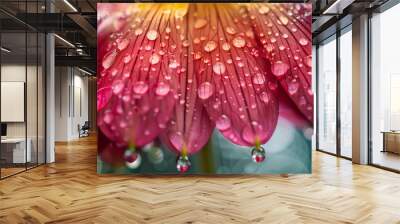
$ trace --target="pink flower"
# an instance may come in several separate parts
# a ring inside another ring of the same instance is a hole
[[[173,150],[183,155],[196,153],[206,144],[213,130],[217,128],[225,138],[236,144],[247,146],[259,146],[270,139],[276,127],[279,114],[279,99],[284,95],[288,96],[307,120],[312,121],[313,98],[311,88],[311,4],[192,4],[120,4],[100,4],[98,23],[100,28],[98,33],[98,125],[103,133],[111,140],[119,144],[143,146],[158,137]]]

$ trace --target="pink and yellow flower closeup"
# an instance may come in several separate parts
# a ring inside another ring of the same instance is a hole
[[[184,160],[204,147],[208,141],[214,129],[218,129],[223,136],[234,144],[253,147],[253,159],[258,162],[263,160],[262,154],[264,150],[261,145],[269,141],[277,125],[278,117],[283,115],[281,105],[287,105],[287,101],[296,108],[300,117],[311,124],[313,112],[313,94],[311,90],[311,4],[286,4],[248,3],[244,4],[224,3],[210,3],[164,4],[137,3],[133,4],[98,4],[98,125],[104,135],[117,145],[130,148],[131,152],[159,138],[168,148],[174,151]],[[184,172],[187,167],[179,167],[179,159],[177,168]]]

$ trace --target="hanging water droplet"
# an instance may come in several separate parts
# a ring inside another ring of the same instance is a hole
[[[234,46],[238,48],[241,48],[245,46],[246,42],[244,38],[240,36],[236,37],[232,40],[233,47]]]
[[[146,93],[148,89],[148,85],[144,82],[143,81],[139,81],[135,83],[134,82],[133,89],[134,93],[141,95],[145,94]]]
[[[226,69],[224,64],[221,62],[216,62],[213,66],[213,70],[215,74],[219,75],[224,74]]]
[[[106,69],[110,68],[113,64],[117,55],[117,53],[114,49],[114,51],[111,51],[104,56],[102,63],[103,68]]]
[[[205,44],[204,49],[206,52],[211,52],[216,49],[217,45],[217,43],[213,41],[209,41]]]
[[[198,92],[198,97],[203,100],[205,100],[212,96],[214,91],[212,84],[208,82],[203,82],[198,88],[197,94]]]
[[[194,24],[194,28],[198,29],[202,28],[207,25],[207,20],[200,18],[196,20]]]
[[[155,30],[149,30],[146,35],[147,39],[152,41],[157,39],[158,35],[157,31]]]
[[[257,147],[259,148],[253,148],[252,153],[252,160],[257,163],[260,163],[264,161],[266,157],[265,149],[261,146]]]
[[[160,82],[157,86],[156,90],[156,94],[160,96],[164,96],[168,94],[170,90],[170,86],[167,84],[163,82]]]
[[[181,173],[185,173],[186,172],[190,169],[191,165],[191,163],[188,157],[189,156],[180,155],[182,156],[179,156],[177,160],[176,165],[177,170]]]
[[[149,63],[153,65],[158,64],[160,60],[160,56],[157,54],[153,54],[149,59]]]
[[[308,40],[304,38],[300,38],[299,40],[299,44],[303,46],[309,45],[308,44]]]
[[[265,83],[265,79],[264,75],[260,73],[256,73],[253,78],[253,82],[254,84],[258,84],[261,85]]]
[[[289,69],[289,66],[285,63],[281,61],[277,61],[273,64],[272,65],[271,70],[274,75],[278,77],[280,77],[286,74],[286,73]]]
[[[232,27],[226,27],[226,31],[229,35],[230,34],[234,35],[236,32],[236,30]]]
[[[220,116],[216,121],[216,128],[222,131],[224,131],[230,128],[231,126],[231,122],[228,116],[227,116],[223,114],[223,115]]]
[[[127,149],[126,149],[124,153],[124,157],[123,157],[125,161],[131,163],[136,161],[139,155],[135,150],[134,148],[129,148]]]
[[[137,155],[136,157],[132,162],[126,161],[125,163],[127,167],[131,169],[135,169],[139,167],[141,164],[141,158],[140,154],[139,154],[135,152],[133,152]],[[128,151],[130,151],[129,149]]]

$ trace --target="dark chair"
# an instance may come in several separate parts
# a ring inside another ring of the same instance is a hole
[[[85,122],[82,126],[78,125],[79,134],[79,138],[82,137],[87,137],[89,135],[90,125],[89,121],[85,121]]]

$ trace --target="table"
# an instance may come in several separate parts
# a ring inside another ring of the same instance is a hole
[[[383,151],[381,152],[390,152],[398,154],[400,154],[400,131],[384,131],[380,133],[383,133]]]

